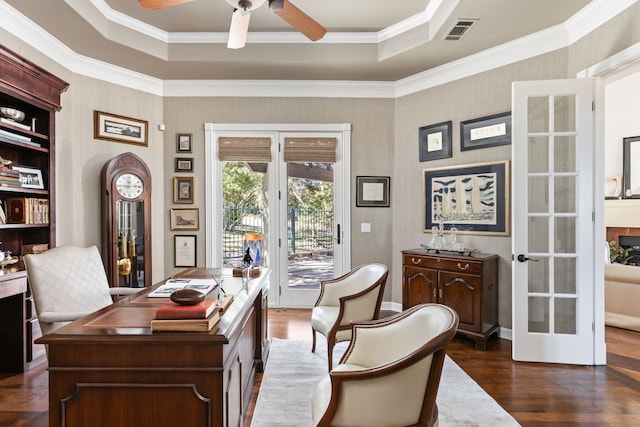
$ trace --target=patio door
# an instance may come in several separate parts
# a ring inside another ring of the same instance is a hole
[[[205,124],[206,183],[206,266],[213,267],[242,263],[242,234],[261,234],[264,242],[263,262],[271,270],[269,298],[269,305],[283,307],[311,307],[319,295],[319,281],[342,274],[350,268],[350,242],[346,237],[350,236],[350,197],[349,168],[350,124],[301,125],[285,124]],[[233,192],[250,191],[228,183],[228,173],[235,173],[234,183],[252,181],[255,193],[253,206],[230,206],[229,200],[246,200]],[[232,156],[225,152],[221,157],[220,150],[225,144],[234,146]],[[330,151],[330,158],[324,157]]]
[[[587,79],[519,82],[513,83],[513,198],[513,260],[512,264],[513,284],[513,360],[581,364],[594,364],[595,352],[594,319],[594,184],[593,94],[592,81]]]

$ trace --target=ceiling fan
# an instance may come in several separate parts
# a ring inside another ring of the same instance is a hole
[[[227,47],[234,49],[244,47],[248,31],[249,20],[251,12],[259,7],[267,1],[271,10],[295,29],[311,40],[316,41],[322,38],[326,34],[326,29],[321,25],[287,0],[224,0],[234,7],[229,33],[229,38]],[[141,6],[154,10],[174,6],[180,4],[189,2],[194,0],[138,0]]]

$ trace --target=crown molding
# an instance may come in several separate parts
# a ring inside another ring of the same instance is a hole
[[[568,46],[640,0],[620,0],[613,2],[606,0],[596,0],[565,23],[409,77],[395,82],[314,81],[208,80],[185,81],[171,80],[164,81],[77,54],[9,5],[4,0],[0,0],[0,14],[3,18],[0,27],[7,31],[74,73],[160,96],[174,97],[183,96],[268,97],[322,97],[345,98],[395,98],[404,96],[526,59]],[[90,0],[96,3],[103,0]]]

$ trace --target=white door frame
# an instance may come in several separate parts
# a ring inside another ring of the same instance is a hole
[[[629,47],[578,73],[577,78],[589,78],[594,80],[595,113],[594,118],[595,157],[594,166],[594,196],[595,204],[594,209],[595,215],[594,228],[602,231],[595,234],[594,250],[595,254],[594,260],[603,260],[605,255],[604,251],[605,239],[604,232],[605,228],[604,215],[604,186],[597,183],[604,183],[605,130],[604,126],[605,108],[605,87],[610,79],[616,77],[629,66],[640,64],[640,42]],[[604,263],[596,262],[593,269],[595,281],[594,296],[594,316],[595,364],[600,365],[606,364],[605,320],[604,307],[605,300],[604,283]]]
[[[222,187],[222,170],[221,163],[217,158],[219,136],[255,137],[267,137],[272,140],[271,149],[272,162],[277,162],[279,158],[278,151],[279,134],[283,132],[326,132],[341,133],[341,147],[336,154],[336,176],[340,175],[346,184],[350,182],[350,163],[351,123],[333,124],[280,124],[234,123],[229,124],[205,123],[205,213],[205,267],[216,268],[223,266],[222,251],[222,220],[221,215],[208,207],[215,206],[222,206],[223,202],[221,191],[217,191]],[[351,185],[347,184],[340,189],[340,197],[335,200],[335,208],[342,208],[344,220],[341,225],[342,259],[336,262],[336,269],[339,265],[342,271],[335,270],[336,275],[344,273],[351,268],[351,249],[350,245],[351,227],[350,215]],[[270,280],[272,285],[269,292],[269,304],[280,306],[278,284],[285,283],[288,278],[286,271],[282,272],[272,265]],[[278,248],[279,225],[277,220],[281,212],[271,212],[268,218],[269,234],[268,248]],[[268,187],[270,197],[277,197],[278,186],[280,178],[276,176],[270,176]]]

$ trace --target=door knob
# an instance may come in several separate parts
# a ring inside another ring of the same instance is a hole
[[[523,262],[530,261],[538,262],[538,259],[529,258],[523,254],[519,254],[517,257],[517,259],[519,262]]]

